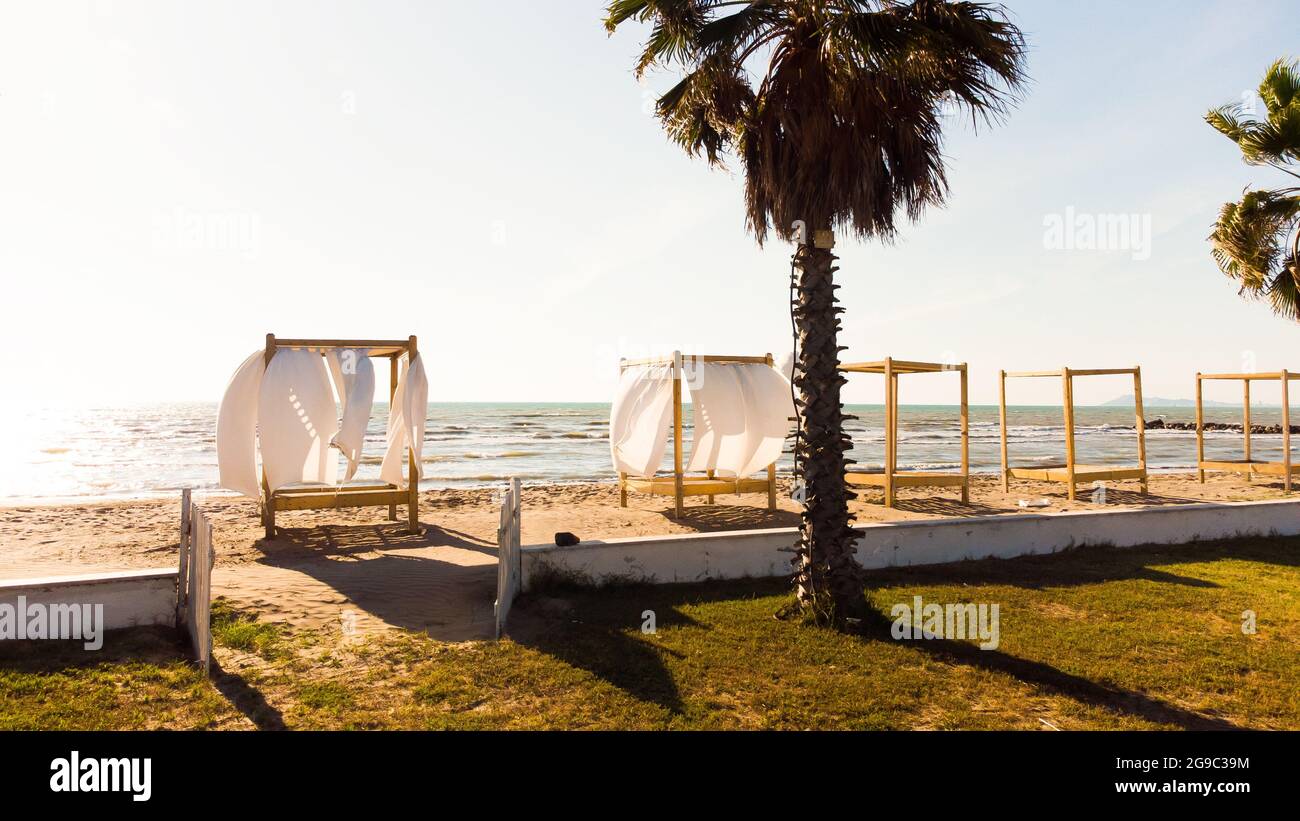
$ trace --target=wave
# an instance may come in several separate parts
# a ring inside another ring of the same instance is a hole
[[[523,458],[542,456],[546,455],[539,451],[505,451],[500,453],[482,452],[464,453],[459,457],[448,457],[446,461],[454,461],[459,458],[468,459]]]
[[[436,482],[504,482],[514,478],[525,480],[536,480],[549,479],[549,476],[542,474],[530,474],[512,473],[508,475],[504,474],[484,473],[480,474],[438,475],[424,477],[425,481]]]

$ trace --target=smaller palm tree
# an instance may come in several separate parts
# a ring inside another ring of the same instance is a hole
[[[1271,190],[1248,190],[1240,201],[1224,204],[1211,238],[1214,260],[1225,274],[1239,282],[1241,295],[1269,300],[1276,314],[1300,322],[1300,186]],[[1270,67],[1258,89],[1267,117],[1259,119],[1239,104],[1226,105],[1206,113],[1206,121],[1238,145],[1247,164],[1272,167],[1300,180],[1300,77],[1300,61],[1280,59]]]

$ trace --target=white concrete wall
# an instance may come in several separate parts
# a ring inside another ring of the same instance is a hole
[[[1146,544],[1176,545],[1194,541],[1239,537],[1300,535],[1300,501],[1285,500],[1261,502],[1211,503],[1050,514],[1017,514],[860,525],[857,559],[867,568],[943,563],[963,560],[1050,553],[1073,547],[1104,545],[1128,547]],[[522,548],[523,590],[528,590],[539,575],[554,571],[579,581],[600,584],[622,581],[665,583],[786,575],[797,533],[794,527],[666,537],[647,537],[585,542],[567,549],[545,544]]]
[[[781,576],[787,573],[798,531],[793,528],[774,529],[659,537],[641,537],[582,542],[575,546],[563,548],[552,545],[526,546],[521,549],[522,590],[527,591],[538,574],[555,572],[583,583],[602,584],[624,581],[667,583],[737,578]]]
[[[104,604],[104,629],[116,629],[141,625],[176,625],[177,571],[151,569],[77,576],[47,577],[0,581],[0,603],[16,605],[19,596],[24,596],[28,604]]]

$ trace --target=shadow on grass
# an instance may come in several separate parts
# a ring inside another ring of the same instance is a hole
[[[1208,542],[1189,545],[1118,548],[1103,546],[1085,546],[1052,554],[1001,559],[994,558],[935,565],[887,568],[868,571],[868,587],[875,587],[899,584],[998,584],[1032,589],[1077,586],[1133,579],[1200,588],[1220,587],[1213,582],[1159,569],[1159,565],[1226,560],[1246,560],[1286,566],[1300,566],[1300,538],[1259,538]]]
[[[766,589],[765,595],[783,588],[784,583],[755,582],[743,585],[725,584],[655,586],[633,585],[591,589],[556,587],[544,593],[531,593],[519,598],[512,611],[509,637],[518,644],[546,654],[576,668],[583,669],[641,701],[652,703],[677,716],[683,712],[681,693],[663,657],[681,658],[675,651],[655,643],[640,632],[647,610],[654,612],[655,628],[678,627],[709,628],[680,611],[683,604],[751,597],[756,589]]]
[[[217,690],[259,730],[286,730],[281,713],[267,702],[263,694],[239,674],[225,671],[214,657],[211,663],[212,683]]]
[[[908,646],[930,655],[942,662],[955,665],[959,664],[1008,675],[1024,683],[1052,691],[1085,704],[1127,714],[1157,723],[1170,725],[1189,730],[1230,730],[1245,729],[1224,720],[1199,714],[1142,693],[1102,684],[1061,670],[1049,664],[1013,656],[998,650],[983,650],[971,643],[944,639],[924,639],[907,642]],[[891,621],[882,613],[873,610],[862,626],[862,636],[868,652],[870,643],[878,641],[898,643],[891,635]]]
[[[86,650],[83,640],[13,640],[0,642],[0,668],[23,673],[51,674],[98,666],[103,664],[141,663],[160,666],[179,661],[190,661],[187,638],[182,632],[168,626],[140,626],[105,631],[102,649]]]
[[[673,714],[682,714],[684,696],[670,666],[674,653],[639,632],[642,611],[654,609],[659,627],[681,626],[707,631],[715,628],[691,619],[683,610],[693,604],[780,596],[790,589],[785,581],[776,579],[697,584],[557,591],[521,597],[512,616],[510,635],[513,640],[588,672],[640,700],[658,705]],[[871,571],[867,587],[993,583],[1029,588],[1095,584],[1128,579],[1144,579],[1166,584],[1218,587],[1212,583],[1156,569],[1162,563],[1244,560],[1300,566],[1300,538],[1223,541],[1175,548],[1085,548],[1056,555]],[[1004,674],[1018,681],[1094,707],[1164,725],[1186,729],[1217,730],[1242,729],[1230,721],[1189,710],[1152,695],[1069,673],[1047,662],[1015,656],[999,650],[981,650],[973,643],[937,639],[906,642],[909,648],[946,664]],[[877,641],[899,645],[890,634],[891,620],[875,609],[858,634],[846,639],[861,642],[862,653],[871,654]],[[774,620],[770,631],[752,622],[744,639],[750,646],[800,641]],[[733,640],[738,624],[718,625]],[[715,652],[734,652],[724,647]]]

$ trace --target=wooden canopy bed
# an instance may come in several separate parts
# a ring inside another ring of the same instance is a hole
[[[274,538],[275,512],[282,511],[388,506],[390,520],[397,521],[397,505],[407,505],[409,533],[417,533],[419,528],[419,494],[418,469],[413,448],[407,447],[409,483],[405,490],[387,482],[341,485],[334,487],[309,486],[280,488],[274,492],[270,492],[264,468],[262,475],[262,517],[266,538]],[[278,339],[269,332],[266,337],[265,360],[268,366],[278,349],[302,349],[318,352],[323,356],[331,350],[350,349],[366,349],[371,358],[387,358],[390,363],[390,408],[398,382],[400,360],[404,355],[410,363],[418,353],[417,338],[413,335],[404,340],[322,339]]]
[[[999,416],[1001,432],[1001,458],[1003,491],[1009,493],[1011,478],[1066,483],[1068,500],[1076,499],[1076,485],[1081,482],[1139,480],[1142,494],[1148,491],[1145,440],[1145,428],[1140,367],[1112,369],[1073,369],[1066,367],[1058,371],[1000,372]],[[1138,464],[1134,466],[1120,466],[1081,464],[1076,461],[1073,379],[1080,376],[1127,375],[1133,376]],[[1060,378],[1062,382],[1066,459],[1065,463],[1030,467],[1014,467],[1009,464],[1006,389],[1007,378]]]
[[[1289,380],[1300,378],[1300,373],[1284,370],[1270,373],[1205,374],[1198,373],[1196,379],[1196,424],[1198,480],[1204,484],[1206,471],[1219,471],[1241,473],[1249,477],[1255,475],[1282,476],[1285,493],[1291,493],[1293,473],[1300,472],[1300,464],[1293,464],[1291,456],[1289,398]],[[1238,461],[1224,460],[1206,460],[1204,453],[1204,428],[1202,386],[1205,380],[1240,380],[1243,384],[1243,422],[1244,458]],[[1281,385],[1281,411],[1282,461],[1256,460],[1252,458],[1251,428],[1251,381],[1278,381]]]
[[[969,445],[968,370],[966,364],[952,365],[914,361],[896,360],[888,357],[881,361],[844,364],[839,367],[842,372],[879,374],[885,376],[885,451],[884,466],[881,471],[848,471],[845,481],[853,485],[879,487],[883,489],[885,507],[893,507],[897,487],[960,487],[962,503],[969,503]],[[940,373],[957,371],[960,375],[960,472],[926,471],[897,471],[899,413],[898,412],[899,376],[905,374]]]
[[[618,475],[621,507],[627,507],[628,491],[647,494],[674,497],[675,516],[682,517],[684,509],[684,498],[688,496],[706,496],[709,504],[714,503],[715,494],[767,493],[767,510],[776,510],[776,463],[767,465],[765,478],[716,476],[712,469],[704,475],[688,475],[684,470],[682,385],[684,363],[708,363],[729,365],[748,364],[764,364],[771,367],[774,359],[770,353],[760,356],[682,355],[679,350],[670,356],[620,361],[620,372],[634,366],[671,366],[672,392],[672,416],[673,470],[671,475],[646,477],[630,476],[622,470]]]

